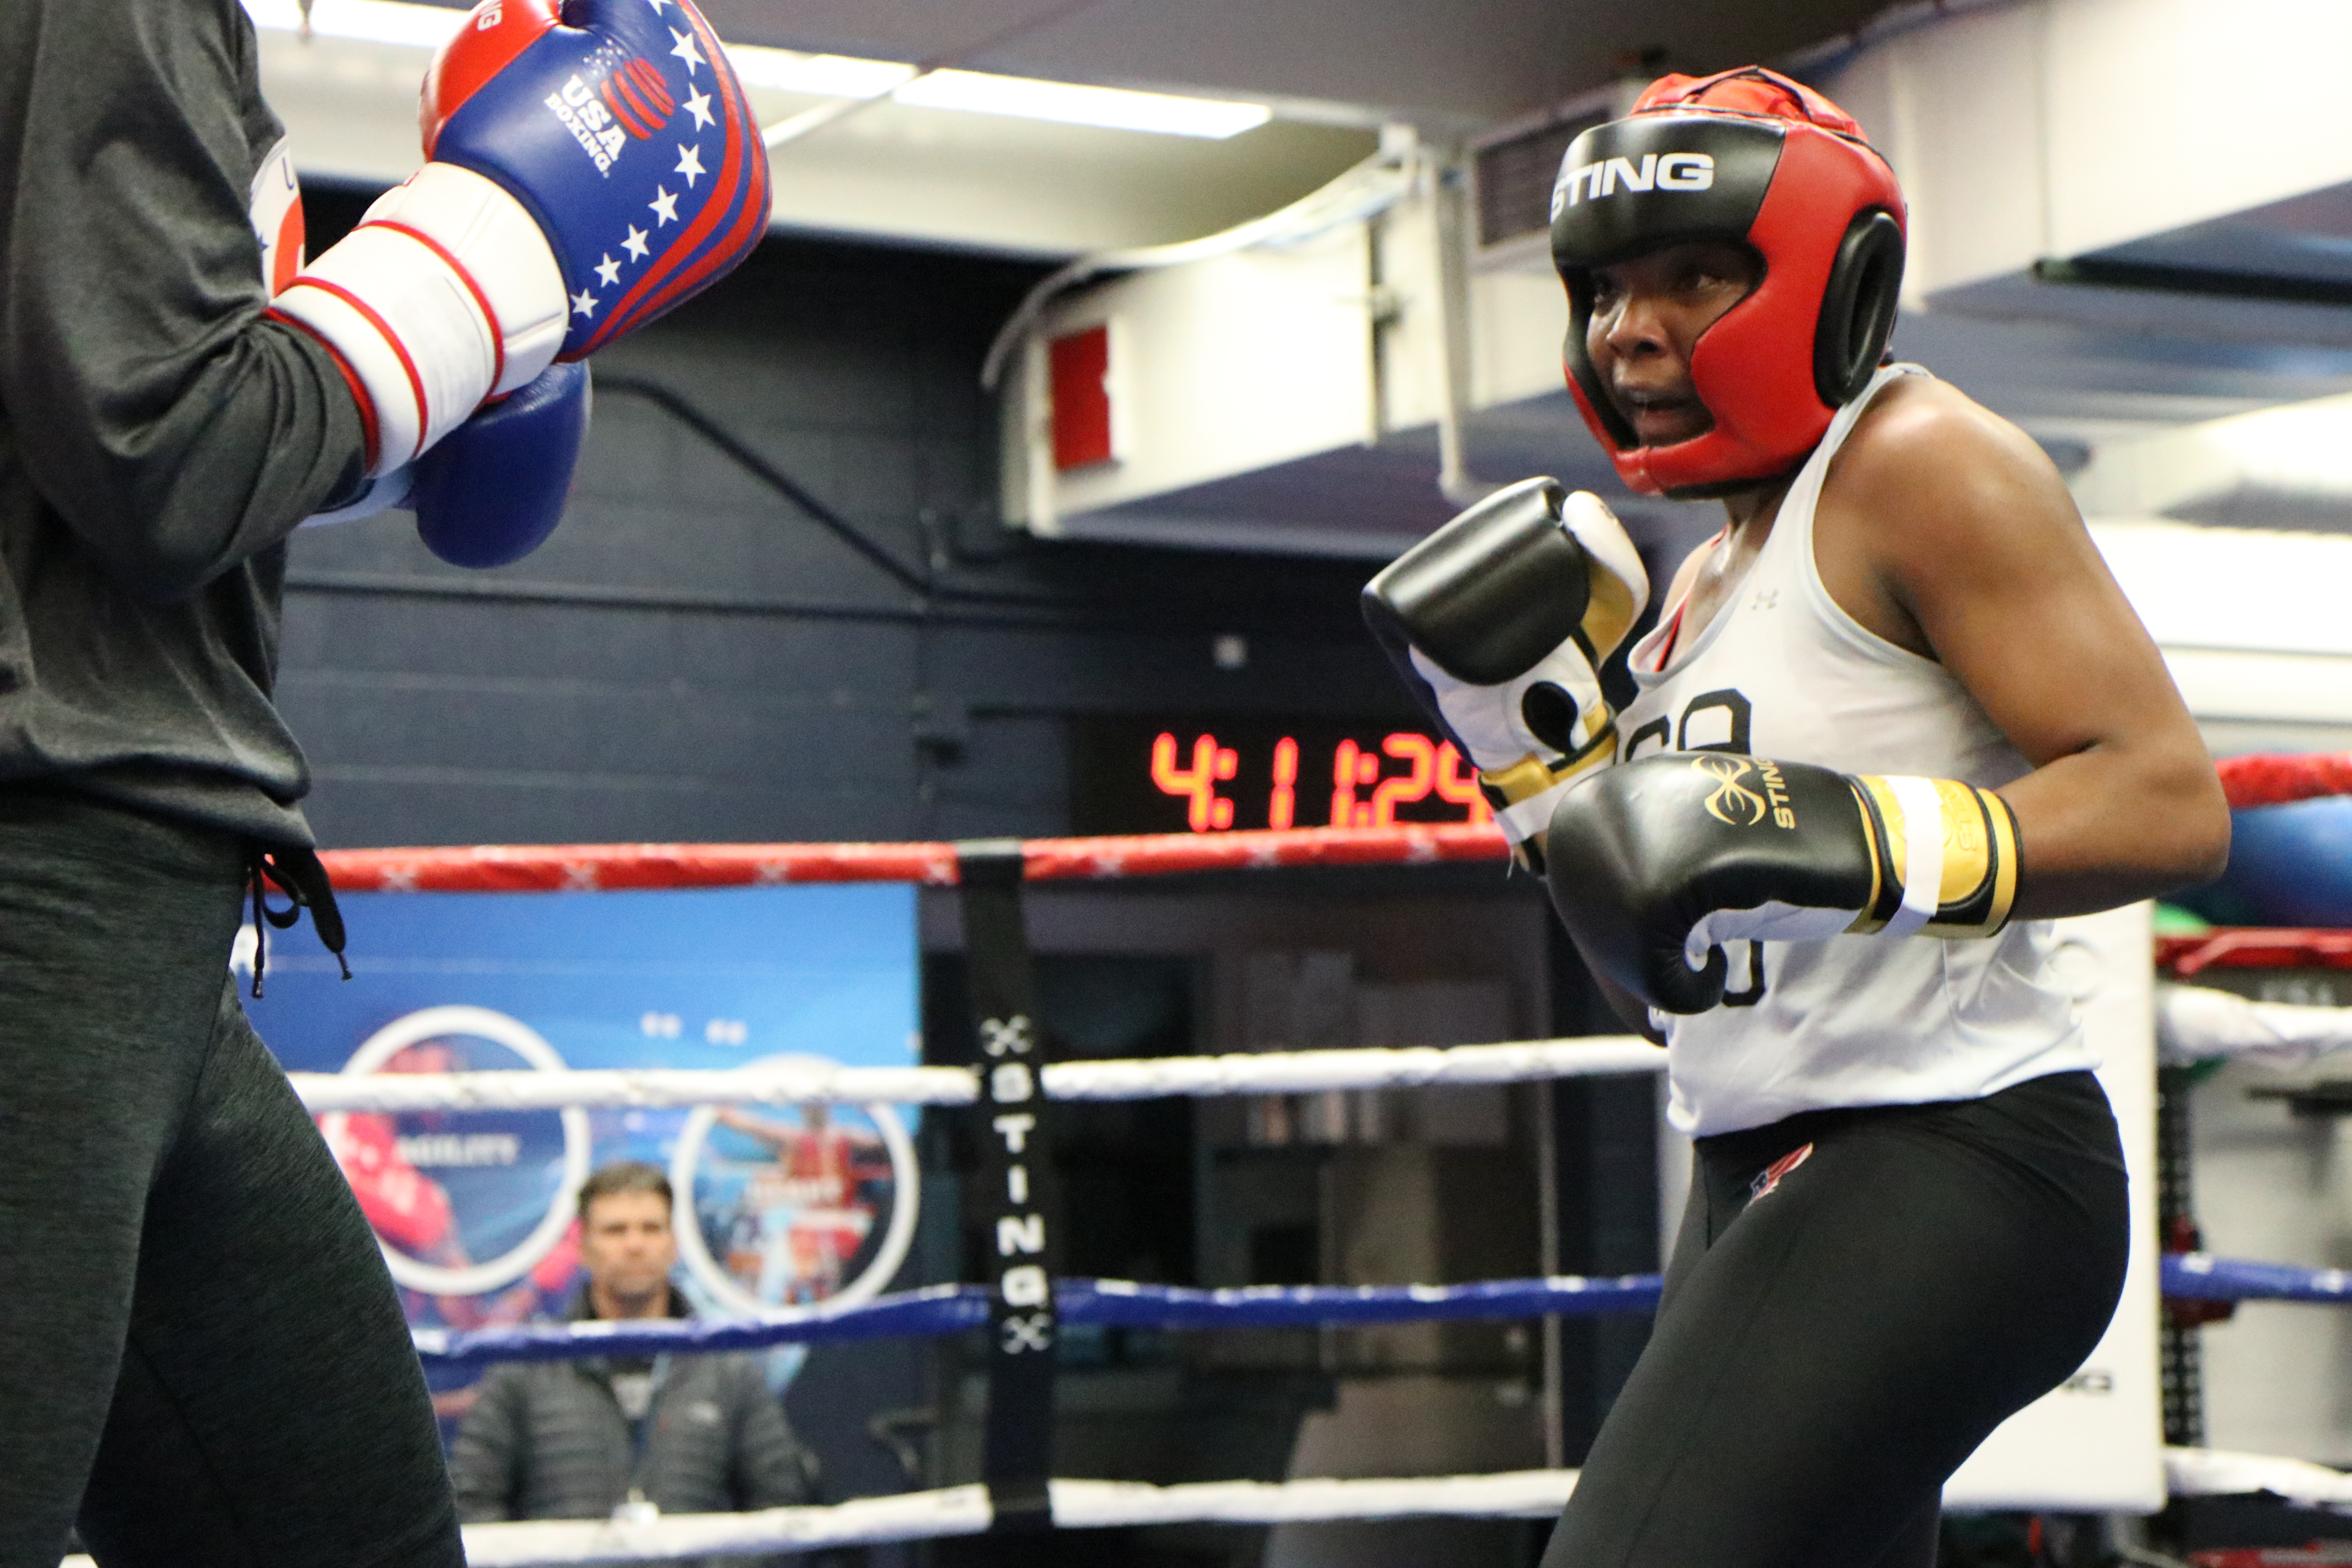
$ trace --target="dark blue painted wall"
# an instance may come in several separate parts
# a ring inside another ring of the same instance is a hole
[[[1067,829],[1066,722],[1097,712],[1403,714],[1399,695],[1352,609],[1363,564],[1038,543],[997,525],[995,416],[975,376],[988,337],[1036,273],[1011,263],[900,250],[772,240],[736,276],[664,322],[598,357],[595,426],[563,526],[532,558],[487,574],[445,567],[423,550],[404,514],[298,535],[292,557],[279,697],[317,771],[310,813],[323,842],[334,846],[475,842],[889,838],[1053,833]],[[696,416],[856,530],[929,592],[894,579],[688,422]],[[356,201],[327,192],[310,203],[321,245],[356,213]],[[1213,638],[1235,630],[1248,637],[1250,664],[1235,673],[1215,668]],[[628,384],[672,395],[667,407]]]

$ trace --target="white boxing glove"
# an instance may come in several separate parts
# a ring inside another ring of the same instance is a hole
[[[1638,553],[1608,507],[1589,492],[1566,493],[1556,479],[1538,477],[1507,488],[1462,513],[1383,570],[1362,592],[1366,620],[1424,707],[1475,764],[1506,835],[1533,859],[1560,795],[1580,777],[1613,761],[1617,736],[1596,670],[1624,639],[1648,600],[1649,584]]]

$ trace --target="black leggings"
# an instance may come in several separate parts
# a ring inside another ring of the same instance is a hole
[[[427,1394],[393,1287],[367,1225],[312,1123],[244,1016],[226,966],[238,919],[243,847],[236,840],[42,791],[0,787],[0,1568],[56,1568],[74,1522],[105,1568],[457,1568],[464,1560]]]
[[[1542,1562],[1543,1568],[1932,1568],[1942,1484],[2000,1421],[2070,1376],[2097,1344],[2119,1300],[2130,1243],[2126,1175],[2113,1114],[2094,1076],[2076,1071],[2041,1078],[1979,1100],[1804,1113],[1762,1128],[1698,1140],[1692,1191],[1650,1342],[1602,1427]]]

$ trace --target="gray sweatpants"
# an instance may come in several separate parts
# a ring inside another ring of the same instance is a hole
[[[56,791],[0,786],[0,1568],[56,1568],[73,1524],[106,1568],[440,1568],[464,1562],[426,1392],[390,1280],[362,1213],[306,1113],[243,1015],[226,962],[239,919],[244,845],[228,835],[159,821]]]

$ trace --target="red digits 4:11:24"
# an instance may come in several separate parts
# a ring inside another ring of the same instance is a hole
[[[1398,808],[1434,798],[1464,808],[1463,822],[1480,825],[1491,819],[1491,809],[1477,787],[1476,771],[1466,763],[1453,744],[1417,732],[1398,731],[1383,737],[1376,752],[1350,739],[1339,741],[1331,757],[1328,825],[1339,828],[1394,826]],[[1152,745],[1150,777],[1161,793],[1186,800],[1188,827],[1197,833],[1228,830],[1235,824],[1236,801],[1218,792],[1220,784],[1238,778],[1240,754],[1208,732],[1196,736],[1184,761],[1174,733],[1161,732]],[[1278,829],[1297,826],[1300,749],[1296,738],[1285,736],[1275,743],[1265,815],[1268,826]],[[1404,764],[1403,771],[1383,776],[1384,758]]]

